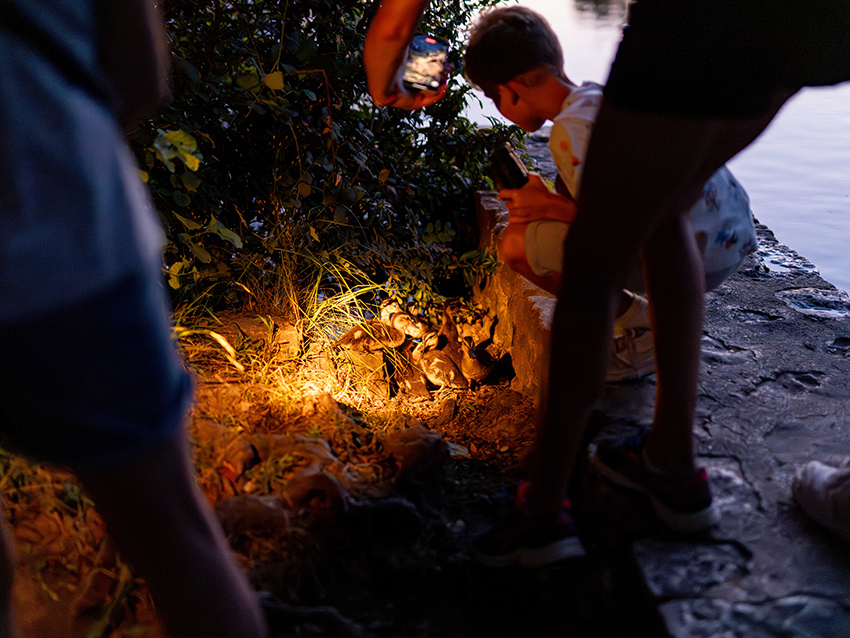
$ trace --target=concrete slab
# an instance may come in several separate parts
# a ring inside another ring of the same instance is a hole
[[[760,224],[758,231],[762,251],[724,285],[707,296],[698,420],[694,429],[700,461],[709,468],[711,485],[723,515],[720,525],[699,540],[651,536],[632,543],[636,563],[672,637],[703,637],[850,636],[850,548],[806,520],[792,500],[790,486],[795,467],[811,459],[836,462],[850,455],[850,326],[848,296],[823,280],[809,262],[777,243],[770,230]],[[789,258],[781,269],[770,269],[770,255],[778,253]]]

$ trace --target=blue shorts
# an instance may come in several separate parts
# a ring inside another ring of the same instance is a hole
[[[611,104],[631,111],[715,118],[751,118],[765,113],[778,93],[798,90],[804,86],[830,85],[850,80],[850,4],[845,0],[637,0],[630,8],[630,18],[606,84],[605,97]]]
[[[153,278],[134,277],[81,303],[21,323],[0,324],[0,445],[37,460],[75,467],[96,468],[129,461],[173,437],[180,429],[193,396],[192,378],[182,364],[171,335],[167,300],[164,290]]]

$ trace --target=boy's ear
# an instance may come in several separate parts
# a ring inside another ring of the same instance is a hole
[[[523,88],[522,84],[514,79],[502,85],[498,85],[500,100],[506,100],[506,103],[513,105],[517,103],[520,97],[520,94]]]

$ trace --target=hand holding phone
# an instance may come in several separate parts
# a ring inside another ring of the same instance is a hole
[[[446,84],[450,70],[448,62],[448,42],[442,39],[422,34],[416,34],[413,39],[408,49],[408,56],[402,79],[406,89],[413,91],[422,91],[437,92]]]
[[[506,142],[489,153],[485,169],[498,190],[506,188],[514,189],[523,187],[528,181],[528,171],[510,144]]]

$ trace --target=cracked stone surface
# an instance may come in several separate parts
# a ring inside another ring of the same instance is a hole
[[[721,523],[702,537],[674,537],[660,529],[646,501],[605,484],[585,467],[582,480],[588,494],[581,505],[600,543],[629,542],[636,569],[654,602],[671,637],[754,638],[804,637],[843,638],[850,636],[850,547],[806,519],[791,497],[791,480],[796,466],[813,459],[836,464],[850,453],[850,297],[822,279],[810,263],[776,241],[768,228],[758,225],[761,248],[727,283],[707,295],[700,389],[694,434],[700,462],[708,467],[712,490],[722,512]],[[596,418],[605,434],[651,423],[653,378],[635,384],[609,389]]]

